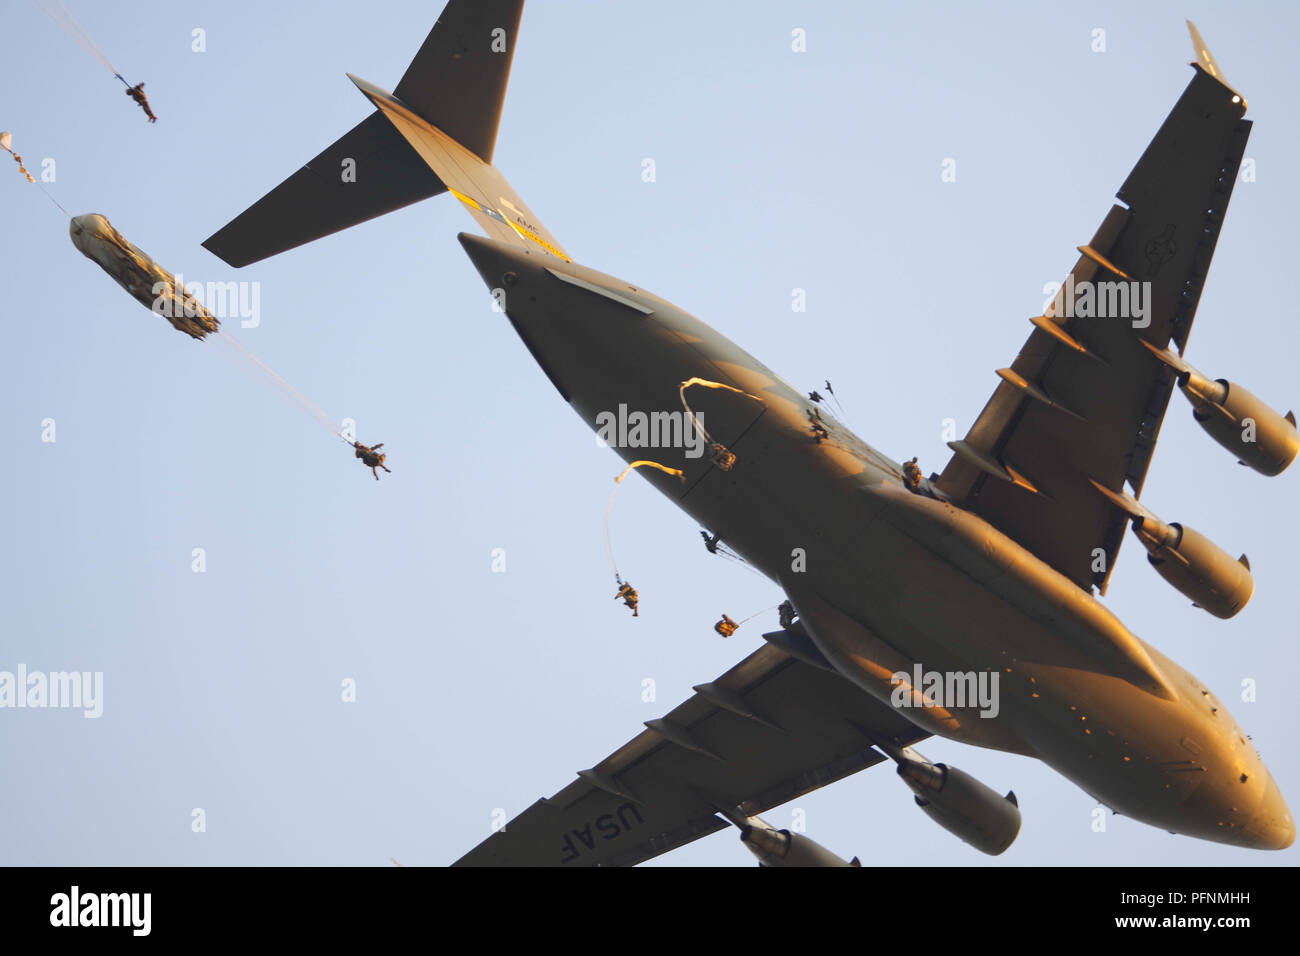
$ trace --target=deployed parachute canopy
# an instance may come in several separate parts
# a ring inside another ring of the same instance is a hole
[[[356,453],[378,478],[377,470],[390,471],[385,464],[386,455],[379,451],[384,443],[368,447],[343,434],[331,418],[220,326],[218,320],[197,297],[189,292],[180,278],[164,269],[148,255],[124,238],[101,214],[70,216],[69,234],[74,245],[88,258],[96,263],[136,300],[169,321],[175,328],[196,339],[203,339],[215,332],[217,341],[227,343],[268,375],[312,417],[331,433],[356,449]]]
[[[219,329],[218,320],[167,271],[141,250],[125,239],[101,214],[86,214],[70,218],[70,234],[73,244],[87,257],[94,261],[134,298],[152,311],[165,317],[177,329],[199,340]]]

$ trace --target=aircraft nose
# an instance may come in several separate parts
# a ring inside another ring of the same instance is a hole
[[[1276,783],[1270,776],[1265,792],[1253,817],[1245,829],[1252,839],[1251,845],[1260,849],[1282,850],[1291,846],[1295,839],[1295,825],[1287,804]]]

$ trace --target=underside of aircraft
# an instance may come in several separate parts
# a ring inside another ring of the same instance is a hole
[[[1164,521],[1139,500],[1162,423],[1175,388],[1190,402],[1197,423],[1221,446],[1260,474],[1279,475],[1300,451],[1294,415],[1278,413],[1239,385],[1201,373],[1183,357],[1251,127],[1244,99],[1226,80],[1193,26],[1193,77],[1074,261],[1052,308],[1030,319],[1029,335],[943,470],[925,478],[868,446],[819,405],[713,329],[652,293],[576,262],[491,163],[523,5],[522,0],[452,0],[392,93],[352,76],[376,111],[203,243],[231,266],[244,266],[442,192],[452,192],[488,236],[461,235],[461,243],[545,375],[591,428],[611,409],[684,410],[708,442],[705,456],[670,453],[646,479],[785,591],[795,613],[753,653],[547,798],[540,800],[459,860],[461,865],[631,865],[733,825],[763,865],[852,865],[802,835],[768,825],[760,814],[867,767],[891,761],[925,815],[984,853],[1001,854],[1020,832],[1018,800],[913,749],[931,735],[1039,758],[1115,811],[1177,833],[1244,847],[1282,849],[1294,841],[1294,824],[1282,795],[1249,739],[1206,686],[1126,628],[1102,602],[1127,528],[1131,528],[1158,574],[1208,613],[1227,619],[1245,607],[1255,589],[1250,567],[1184,524]],[[339,178],[349,160],[359,175]]]

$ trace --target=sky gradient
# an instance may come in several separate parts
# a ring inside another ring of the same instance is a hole
[[[193,342],[133,301],[70,244],[65,216],[0,156],[0,308],[7,340],[0,390],[4,470],[0,669],[103,671],[104,712],[0,709],[0,864],[448,864],[489,835],[496,810],[511,816],[555,792],[756,647],[774,612],[723,641],[710,628],[722,611],[739,620],[782,599],[773,583],[704,552],[692,521],[638,478],[624,483],[613,514],[619,568],[641,589],[640,618],[616,604],[600,526],[618,460],[561,400],[492,302],[454,236],[474,224],[443,195],[236,272],[199,243],[371,111],[344,71],[394,87],[443,3],[66,2],[129,81],[144,80],[159,122],[150,126],[107,71],[29,2],[0,6],[10,80],[0,121],[35,176],[54,159],[49,193],[73,214],[101,212],[130,240],[187,280],[260,282],[261,324],[233,335],[333,418],[355,418],[361,441],[386,443],[392,473],[379,482],[264,375],[219,341]],[[1285,44],[1300,31],[1300,9],[1288,4],[1165,3],[1072,5],[803,2],[616,4],[571,0],[526,6],[494,162],[577,261],[651,289],[714,326],[800,388],[832,381],[857,435],[889,456],[943,469],[945,418],[963,435],[1027,335],[1028,323],[1110,207],[1115,192],[1191,77],[1185,17],[1195,20],[1228,79],[1249,99],[1256,181],[1237,184],[1186,356],[1209,374],[1236,380],[1284,412],[1296,398],[1294,309],[1276,305],[1294,271],[1300,65]],[[1196,427],[1184,399],[1172,399],[1142,501],[1252,560],[1257,594],[1238,618],[1216,621],[1163,584],[1129,535],[1105,601],[1132,630],[1203,679],[1251,735],[1294,810],[1300,805],[1294,543],[1300,536],[1295,469],[1273,480],[1240,467]],[[1091,798],[1037,761],[937,740],[919,748],[1019,797],[1025,825],[1010,851],[991,861],[927,821],[888,769],[869,770],[766,815],[783,827],[802,809],[810,837],[867,865],[1296,865],[1300,850],[1264,854],[1173,836],[1118,816],[1093,833]],[[727,831],[660,858],[665,864],[746,865],[753,859]],[[794,288],[807,290],[807,313],[790,310]],[[793,29],[807,31],[807,52],[791,51]],[[1257,683],[1257,701],[1240,702],[1243,679]]]

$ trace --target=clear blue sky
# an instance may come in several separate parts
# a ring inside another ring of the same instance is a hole
[[[639,619],[615,603],[600,530],[605,501],[621,464],[563,403],[491,301],[454,237],[473,223],[443,196],[235,273],[199,243],[370,112],[344,71],[393,87],[443,3],[66,2],[128,80],[145,80],[160,122],[150,127],[106,70],[28,2],[0,7],[6,81],[0,121],[35,174],[52,157],[58,179],[46,188],[74,214],[98,211],[166,267],[194,280],[259,280],[262,324],[235,335],[335,418],[355,417],[363,440],[386,442],[393,474],[377,485],[342,446],[219,344],[190,341],[133,301],[72,247],[63,215],[0,156],[4,446],[0,669],[104,671],[104,714],[0,709],[0,862],[32,864],[445,864],[487,837],[495,808],[511,816],[557,790],[757,646],[773,615],[722,641],[710,629],[721,610],[738,619],[781,599],[770,582],[705,554],[691,521],[639,479],[619,492],[613,530],[620,567],[642,590]],[[1258,181],[1237,186],[1187,355],[1209,374],[1233,378],[1284,410],[1297,399],[1294,360],[1300,341],[1287,293],[1297,252],[1300,67],[1290,46],[1300,15],[1292,4],[1165,3],[1068,5],[799,2],[617,4],[574,0],[527,7],[495,161],[577,260],[655,291],[717,327],[800,387],[832,380],[854,430],[888,455],[943,467],[942,419],[965,431],[1022,343],[1048,283],[1062,278],[1192,73],[1184,16],[1197,22],[1228,78],[1249,98]],[[1152,508],[1250,556],[1258,584],[1253,603],[1232,622],[1216,621],[1164,585],[1129,539],[1105,601],[1135,631],[1205,680],[1251,734],[1294,809],[1298,806],[1295,471],[1270,480],[1238,466],[1200,431],[1175,397],[1143,496]],[[1025,824],[1003,864],[1292,864],[1300,851],[1260,854],[1172,836],[1120,817],[1092,833],[1090,798],[1038,762],[937,741],[920,748],[1019,795]],[[891,772],[874,770],[799,800],[811,837],[868,863],[990,863],[927,821]],[[736,865],[752,859],[726,832],[664,857],[663,863]],[[1243,678],[1258,682],[1258,702],[1238,703]],[[791,29],[807,30],[808,52],[791,53]],[[807,289],[808,313],[790,311],[794,287]],[[491,549],[506,549],[507,573],[491,572]],[[957,183],[940,182],[940,163],[957,160]],[[642,159],[656,160],[657,183],[641,182]],[[206,549],[207,572],[191,572],[192,549]],[[193,28],[206,30],[206,53],[191,52]],[[56,420],[57,442],[40,441],[44,418]],[[192,809],[206,811],[206,833],[191,832]],[[339,701],[346,678],[357,681],[357,702]],[[1096,27],[1106,29],[1107,52],[1091,52]]]

